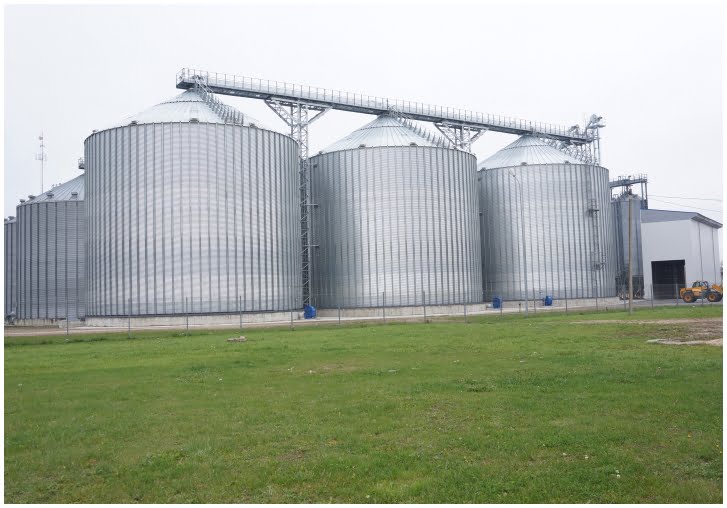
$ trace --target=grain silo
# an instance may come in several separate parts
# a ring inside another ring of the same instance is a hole
[[[484,286],[486,298],[500,297],[511,300],[526,300],[526,290],[529,299],[539,299],[549,295],[555,298],[586,298],[615,296],[615,271],[614,234],[610,204],[609,176],[606,168],[583,163],[533,136],[523,136],[479,164],[479,175]]]
[[[299,164],[297,143],[289,137],[263,127],[260,123],[202,91],[190,90],[110,127],[93,133],[85,140],[85,154],[89,224],[89,316],[197,314],[284,310],[301,306]]]
[[[631,268],[633,283],[634,297],[643,298],[644,294],[643,261],[641,243],[641,210],[646,208],[646,201],[640,196],[625,191],[612,198],[611,204],[614,226],[616,261],[616,284],[619,295],[623,298],[628,298],[629,248],[629,206],[631,206]]]
[[[4,315],[6,320],[10,317],[15,317],[17,310],[17,267],[16,263],[17,257],[17,220],[13,215],[4,220],[4,241],[5,291],[4,298],[5,304]]]
[[[312,241],[314,248],[312,268],[312,301],[322,307],[359,307],[420,305],[455,304],[481,301],[481,277],[475,157],[469,153],[454,149],[444,140],[418,128],[412,123],[387,115],[383,115],[311,158]]]
[[[17,318],[26,323],[36,323],[51,322],[68,317],[73,320],[85,317],[86,282],[86,215],[84,197],[84,175],[82,174],[37,196],[29,196],[29,200],[22,200],[17,209]]]

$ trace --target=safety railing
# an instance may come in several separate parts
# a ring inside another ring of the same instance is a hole
[[[203,78],[208,86],[212,87],[232,89],[253,93],[307,100],[332,105],[339,105],[364,109],[380,112],[395,111],[420,117],[427,117],[437,121],[448,121],[462,124],[477,125],[496,131],[501,130],[507,132],[511,130],[561,137],[570,141],[585,143],[593,140],[589,133],[547,123],[526,121],[505,116],[480,113],[462,109],[424,104],[418,102],[386,98],[277,81],[269,80],[184,68],[177,75],[177,87],[181,84],[193,85],[197,78]]]

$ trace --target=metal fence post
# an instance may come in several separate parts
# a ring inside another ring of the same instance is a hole
[[[338,324],[340,327],[341,323],[341,314],[340,301],[337,305],[338,311]]]
[[[290,329],[292,332],[293,328],[293,310],[294,312],[293,306],[291,306],[290,317]],[[293,287],[289,286],[289,292],[292,296],[292,288]]]
[[[425,291],[422,291],[422,299],[424,316],[424,320],[425,324],[427,322],[426,309],[426,295]]]
[[[675,284],[674,288],[675,292],[676,304],[678,307],[679,303],[679,293],[677,284]]]
[[[128,298],[128,307],[127,311],[128,327],[128,333],[127,338],[131,339],[131,320],[130,316],[131,310],[131,298]]]
[[[382,292],[382,313],[384,324],[386,321],[386,312],[385,314],[386,305],[385,292]]]
[[[242,297],[238,295],[238,299],[239,319],[239,324],[240,332],[242,335],[243,327],[243,320]]]
[[[467,305],[465,301],[464,306],[464,322],[467,323]]]
[[[565,298],[565,310],[567,314],[568,312],[568,301],[567,286],[564,290]]]
[[[185,297],[185,309],[186,329],[186,336],[189,336],[189,310],[188,297]]]

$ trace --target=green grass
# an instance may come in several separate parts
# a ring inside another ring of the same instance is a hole
[[[247,343],[226,343],[234,332],[137,333],[131,341],[121,334],[49,337],[5,338],[5,501],[11,503],[88,502],[331,502],[352,503],[428,502],[715,503],[722,501],[722,348],[710,346],[662,346],[645,341],[683,328],[640,324],[575,324],[571,321],[627,317],[624,313],[603,312],[470,318],[470,323],[386,324],[247,330]],[[722,307],[680,306],[676,308],[639,309],[632,319],[722,316]]]

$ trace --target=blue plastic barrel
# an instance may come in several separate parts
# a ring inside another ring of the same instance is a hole
[[[502,298],[497,296],[495,297],[493,297],[492,304],[493,308],[496,309],[497,309],[501,308],[502,302]]]
[[[547,294],[543,300],[544,306],[552,306],[553,300],[552,296],[548,295]]]
[[[310,305],[306,305],[305,307],[304,305],[304,318],[307,319],[311,319],[316,317],[316,308]]]

